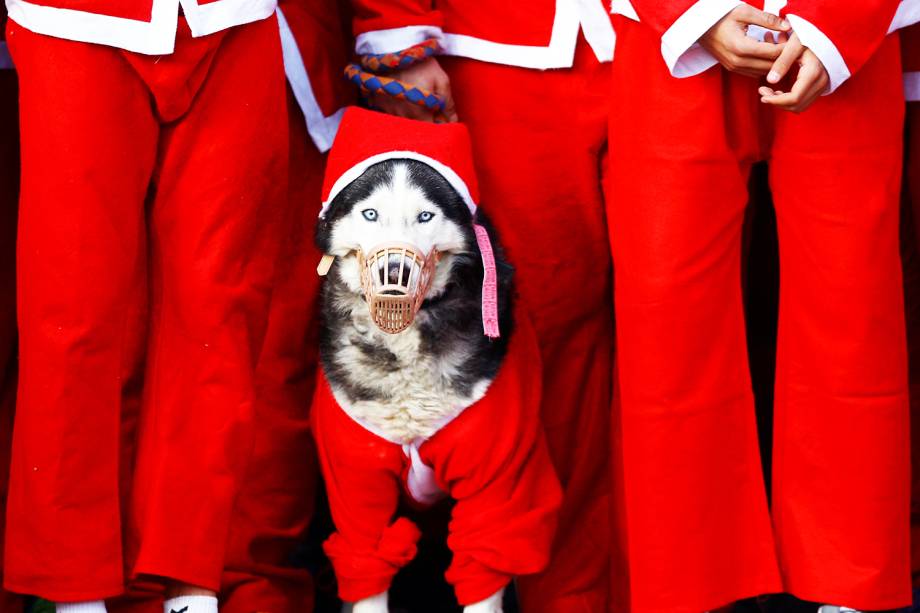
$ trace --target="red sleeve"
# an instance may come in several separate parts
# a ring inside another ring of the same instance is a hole
[[[855,2],[842,3],[838,0],[790,0],[783,10],[783,15],[794,15],[806,20],[820,30],[838,49],[851,74],[855,74],[870,58],[887,35],[900,0],[859,0]]]
[[[454,587],[459,603],[465,606],[487,598],[509,583],[514,576],[540,572],[548,564],[561,498],[561,490],[548,453],[539,416],[540,390],[540,369],[538,353],[532,335],[519,318],[503,368],[483,399],[470,407],[420,448],[422,459],[434,466],[438,481],[456,500],[449,528],[448,544],[453,553],[452,562],[445,576]]]
[[[336,529],[322,547],[332,563],[337,578],[339,595],[345,602],[355,602],[387,590],[395,574],[415,556],[419,530],[412,522],[404,518],[394,520],[400,493],[399,476],[403,468],[404,458],[400,447],[370,433],[351,419],[338,405],[325,378],[320,374],[311,408],[312,427],[330,509]]]
[[[639,17],[641,22],[652,28],[660,37],[686,12],[695,4],[698,0],[631,0],[632,5]]]
[[[409,26],[432,26],[440,28],[443,24],[441,13],[434,8],[432,0],[351,0],[354,13],[353,20],[353,29],[356,36],[372,31],[384,30]]]

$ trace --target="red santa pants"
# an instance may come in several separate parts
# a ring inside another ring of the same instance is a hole
[[[23,177],[18,252],[21,369],[9,499],[6,586],[56,600],[96,599],[123,591],[124,485],[132,467],[120,460],[126,440],[132,440],[129,397],[138,393],[133,373],[145,362],[127,557],[135,573],[163,576],[212,589],[219,587],[232,510],[240,476],[253,447],[252,422],[255,366],[264,334],[288,164],[286,98],[277,24],[272,18],[195,40],[181,21],[175,54],[159,57],[142,56],[106,47],[45,37],[10,24],[7,39],[21,76]]]
[[[715,68],[691,79],[672,79],[660,57],[660,40],[647,28],[621,18],[614,71],[610,140],[610,219],[612,253],[617,266],[616,297],[627,523],[633,612],[698,613],[743,597],[784,590],[809,600],[873,610],[899,607],[910,603],[908,528],[909,442],[905,338],[898,242],[898,222],[903,110],[897,39],[891,37],[853,79],[804,114],[772,113],[758,102],[756,82]],[[761,152],[758,126],[775,122],[769,154],[779,233],[781,277],[773,465],[772,524],[762,480],[746,351],[740,278],[741,234],[749,169]]]
[[[292,558],[305,537],[312,516],[318,477],[313,439],[309,429],[309,406],[313,393],[318,356],[316,304],[320,279],[315,269],[321,255],[312,243],[321,195],[324,161],[307,134],[302,114],[291,110],[291,154],[290,193],[281,254],[276,270],[265,343],[256,370],[255,447],[233,511],[221,592],[221,613],[309,613],[313,608],[313,588],[310,574],[304,569],[292,569]]]
[[[573,69],[543,72],[458,58],[444,58],[443,63],[450,76],[460,118],[471,130],[484,210],[494,222],[516,271],[516,282],[535,327],[543,363],[542,416],[551,456],[563,487],[564,498],[550,567],[540,574],[521,578],[516,584],[523,609],[529,613],[588,612],[606,611],[608,594],[610,484],[608,435],[613,365],[613,322],[611,292],[611,263],[608,249],[602,186],[606,140],[606,123],[609,64],[599,64],[585,42],[580,40]]]
[[[313,391],[317,361],[316,299],[319,281],[314,268],[320,256],[312,242],[325,160],[309,139],[301,113],[292,110],[290,117],[290,179],[283,236],[271,299],[268,327],[256,370],[256,395],[253,426],[255,445],[234,505],[219,595],[221,613],[311,613],[314,596],[311,574],[292,565],[296,550],[303,542],[313,512],[318,476],[313,440],[308,428],[309,406]],[[156,585],[135,584],[127,596],[106,602],[110,613],[157,613],[162,611],[162,591]]]

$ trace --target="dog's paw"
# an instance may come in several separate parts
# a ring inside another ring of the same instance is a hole
[[[491,596],[479,602],[465,606],[462,613],[503,613],[502,601],[503,601],[504,588],[503,588]]]
[[[384,592],[379,594],[369,597],[354,603],[346,603],[343,607],[343,613],[389,613],[388,606],[388,593]]]

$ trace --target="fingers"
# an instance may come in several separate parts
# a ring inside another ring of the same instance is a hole
[[[826,89],[829,83],[829,77],[823,65],[811,51],[807,51],[803,56],[802,65],[790,92],[777,91],[767,87],[762,87],[758,90],[762,97],[762,102],[786,110],[799,113],[809,108]]]
[[[785,44],[780,55],[773,64],[767,76],[768,83],[775,84],[782,80],[804,52],[805,48],[802,44],[797,35],[793,34]]]
[[[376,93],[372,96],[374,108],[391,115],[428,122],[434,122],[434,114],[429,110],[423,107],[401,100],[395,98],[386,94]]]
[[[768,60],[770,65],[780,57],[786,46],[785,44],[774,42],[760,42],[747,36],[734,42],[732,51],[738,55],[747,58],[756,58],[764,60]]]
[[[746,58],[738,58],[731,63],[730,70],[735,73],[759,79],[763,77],[769,71],[772,66],[771,62],[767,60],[763,60]]]
[[[761,77],[769,72],[773,64],[781,55],[785,47],[777,37],[784,36],[788,28],[788,23],[778,17],[755,9],[745,3],[733,11],[702,38],[700,42],[727,70],[748,76]],[[759,41],[747,35],[748,26],[753,24],[761,25],[774,31],[767,33],[765,42]]]
[[[757,25],[770,30],[780,31],[785,32],[791,29],[790,23],[776,15],[759,10],[747,4],[742,4],[733,11],[732,15],[735,20],[746,25]]]
[[[443,72],[435,81],[433,85],[433,93],[439,96],[445,103],[443,113],[448,122],[453,123],[459,120],[453,97],[449,77]]]
[[[452,97],[449,77],[439,64],[435,58],[430,58],[391,75],[406,84],[437,95],[445,100],[444,114],[449,122],[457,121],[457,115]],[[385,94],[374,93],[373,98],[373,103],[376,108],[387,113],[402,117],[431,122],[435,121],[435,114],[430,110],[407,101],[396,99]]]

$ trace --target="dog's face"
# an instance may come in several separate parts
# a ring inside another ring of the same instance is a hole
[[[355,293],[361,293],[360,271],[355,252],[359,249],[366,254],[379,245],[397,243],[413,245],[425,255],[436,249],[443,254],[427,296],[434,297],[440,294],[449,280],[452,257],[470,251],[472,235],[470,211],[460,196],[444,178],[429,166],[413,160],[398,159],[376,163],[335,197],[317,228],[316,245],[325,253],[337,256],[339,278]]]

